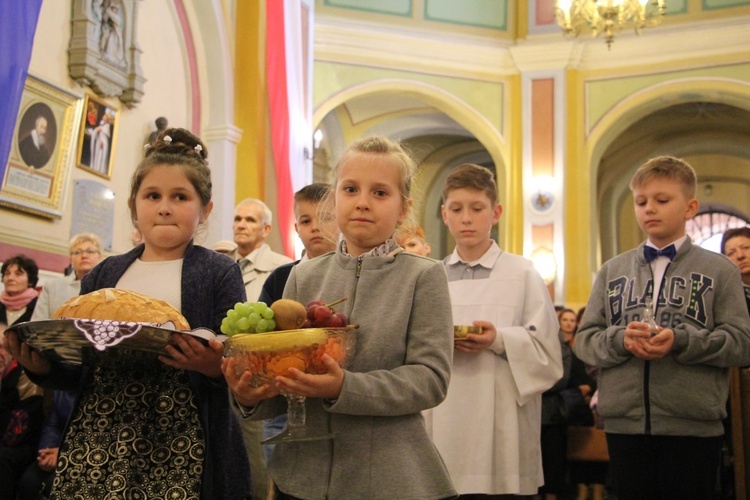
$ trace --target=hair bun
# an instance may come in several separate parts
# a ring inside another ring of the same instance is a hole
[[[207,158],[207,151],[205,145],[201,142],[199,138],[187,130],[180,128],[168,128],[161,132],[153,142],[147,148],[145,153],[147,157],[154,154],[171,154],[183,156],[190,156],[199,158],[204,162]]]

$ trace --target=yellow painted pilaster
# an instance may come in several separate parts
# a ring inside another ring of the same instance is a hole
[[[515,75],[508,78],[507,91],[510,96],[507,100],[508,105],[506,122],[509,128],[506,133],[509,145],[507,172],[508,184],[506,190],[507,197],[505,201],[504,212],[505,224],[505,241],[504,248],[513,254],[523,255],[524,232],[523,167],[522,159],[523,145],[522,122],[521,75]]]
[[[566,135],[565,214],[564,232],[566,303],[586,304],[592,286],[591,279],[596,263],[592,256],[598,252],[598,245],[591,236],[592,207],[593,203],[589,160],[585,153],[585,138],[584,119],[585,107],[583,83],[579,70],[568,70],[566,75],[567,113]],[[592,244],[597,247],[596,252],[592,251]]]
[[[265,179],[267,142],[268,114],[265,69],[265,0],[254,0],[236,2],[236,23],[235,118],[237,126],[244,131],[237,148],[236,182],[235,191],[237,201],[249,197],[265,199]]]
[[[529,10],[528,2],[524,1],[525,2],[517,2],[515,10],[516,31],[516,39],[525,39],[528,34],[528,20]]]

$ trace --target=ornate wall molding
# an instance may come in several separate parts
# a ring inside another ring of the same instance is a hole
[[[127,106],[131,108],[141,101],[145,80],[140,64],[141,50],[137,43],[136,36],[138,6],[139,0],[73,0],[72,33],[69,49],[69,69],[71,77],[82,85],[88,85],[98,94],[105,97],[116,96]]]

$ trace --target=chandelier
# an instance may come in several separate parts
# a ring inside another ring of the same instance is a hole
[[[637,35],[642,28],[659,24],[664,14],[664,6],[665,0],[556,0],[556,6],[555,13],[557,22],[562,28],[565,35],[578,36],[584,27],[589,27],[596,37],[602,32],[610,49],[615,35],[624,28],[634,28]]]

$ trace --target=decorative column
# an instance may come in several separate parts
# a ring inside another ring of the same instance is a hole
[[[230,124],[206,128],[203,133],[203,139],[209,152],[209,164],[211,169],[213,190],[212,199],[214,204],[208,225],[208,231],[203,241],[212,243],[224,239],[233,240],[232,221],[234,216],[236,175],[237,145],[242,135],[242,130]]]
[[[564,268],[565,264],[563,227],[564,213],[563,191],[564,165],[564,132],[565,74],[563,69],[528,71],[522,73],[523,147],[524,245],[524,255],[532,260],[548,286],[553,302],[563,303],[564,299]]]

